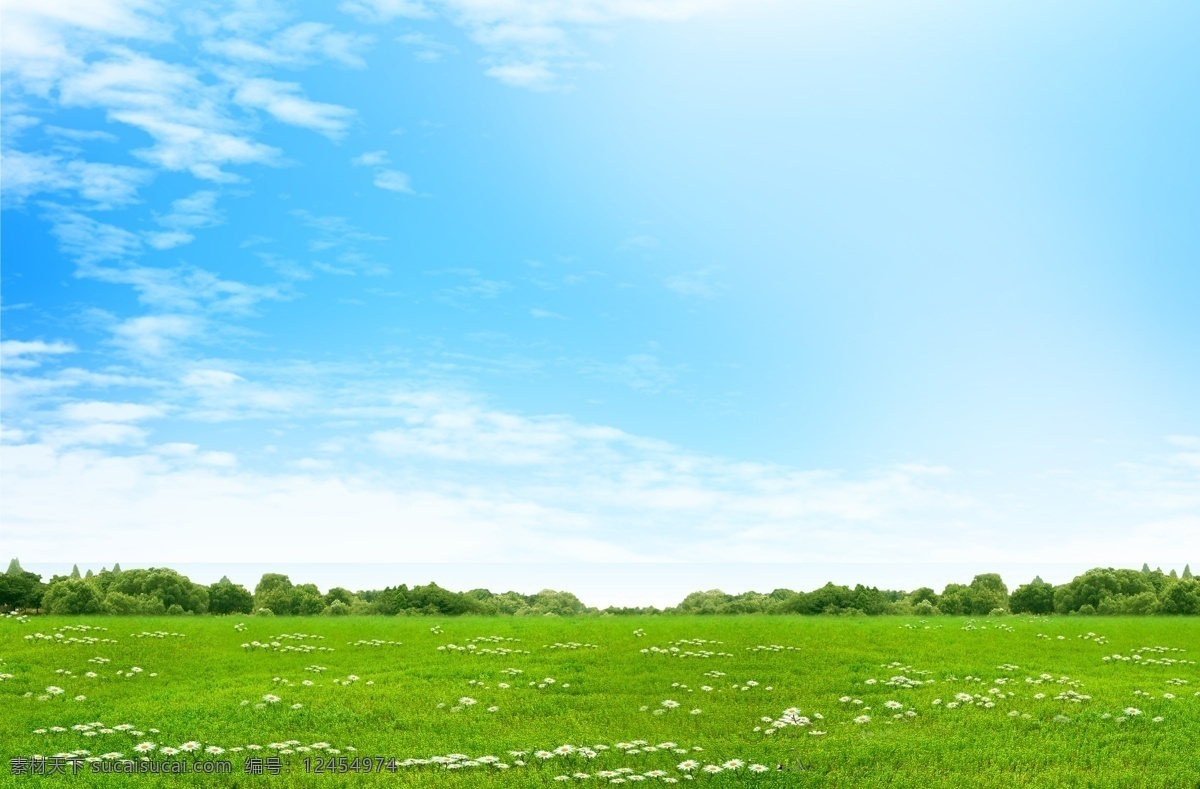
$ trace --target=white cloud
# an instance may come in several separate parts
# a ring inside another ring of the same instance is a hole
[[[373,182],[376,187],[390,191],[408,194],[414,194],[408,175],[400,171],[389,169],[382,169],[377,171]]]
[[[113,328],[114,342],[131,352],[145,356],[161,356],[173,349],[178,342],[197,336],[200,332],[202,327],[201,321],[192,316],[167,314],[141,316],[123,320]]]
[[[531,317],[542,319],[547,319],[566,320],[566,317],[558,313],[538,308],[531,308],[530,313]]]
[[[605,381],[626,385],[633,389],[651,394],[656,394],[670,388],[676,381],[681,368],[666,366],[655,355],[642,353],[627,356],[622,361],[613,363],[593,362],[582,365],[581,372],[585,375]]]
[[[711,279],[716,269],[712,267],[702,269],[675,275],[667,278],[663,281],[667,288],[680,295],[699,300],[710,300],[718,296],[721,288]]]
[[[220,224],[225,219],[216,206],[217,192],[209,190],[203,190],[172,202],[171,211],[165,215],[156,217],[158,224],[168,230],[160,232],[150,232],[146,234],[147,243],[157,249],[164,250],[187,244],[195,239],[191,231]]]
[[[352,159],[350,163],[354,166],[378,166],[388,163],[388,155],[386,151],[380,150],[364,153]]]
[[[263,78],[252,78],[244,81],[236,88],[233,99],[237,104],[262,110],[284,123],[311,129],[333,139],[342,137],[356,114],[353,110],[339,105],[312,101],[303,95],[303,90],[299,84]]]
[[[153,174],[145,169],[73,159],[66,159],[54,154],[29,153],[6,148],[1,154],[4,177],[1,185],[5,199],[9,206],[19,204],[31,196],[42,193],[74,192],[81,198],[92,203],[92,208],[107,209],[123,206],[136,201],[139,187],[148,182]]]
[[[161,417],[164,413],[157,407],[134,403],[119,403],[100,401],[91,401],[65,404],[60,410],[62,417],[71,421],[124,423],[141,421]]]
[[[371,23],[385,23],[401,17],[408,18],[425,18],[431,15],[422,0],[343,0],[338,7],[342,11],[352,15],[364,22]]]
[[[220,168],[232,164],[277,164],[280,152],[249,137],[227,112],[224,85],[202,82],[196,69],[165,62],[118,47],[107,59],[89,64],[63,79],[60,86],[60,101],[64,106],[93,107],[105,110],[109,120],[139,128],[155,140],[152,147],[133,152],[141,158],[168,170],[188,170],[198,178],[221,181],[237,180]],[[301,111],[283,102],[282,112]]]
[[[114,134],[100,130],[86,130],[65,128],[52,125],[48,125],[43,128],[48,134],[78,142],[95,141],[111,143],[117,142],[119,138]]]
[[[313,22],[302,22],[286,28],[261,41],[240,37],[204,40],[201,47],[207,52],[220,55],[230,60],[275,66],[304,67],[325,59],[353,68],[363,68],[366,64],[361,55],[372,43],[372,37],[357,34],[337,32],[329,25]]]
[[[144,429],[124,423],[95,423],[76,427],[66,427],[47,431],[45,440],[48,445],[57,448],[81,445],[137,445],[143,443],[147,433]]]
[[[749,2],[769,2],[770,0],[426,0],[349,0],[338,7],[364,21],[382,23],[400,17],[417,17],[436,13],[464,28],[472,39],[489,53],[489,60],[494,61],[486,74],[508,85],[535,90],[549,90],[562,87],[561,72],[589,65],[588,59],[573,39],[578,32],[593,33],[626,21],[680,21],[715,11],[742,6]],[[422,40],[400,37],[401,44],[418,47],[418,58],[431,61],[441,57],[441,51]]]
[[[485,74],[511,86],[541,91],[552,90],[558,84],[558,78],[555,72],[551,70],[546,62],[542,61],[535,62],[511,63],[491,67],[485,70]]]
[[[191,387],[214,388],[227,388],[246,379],[234,373],[222,370],[208,369],[195,369],[186,374],[181,381],[184,385]]]
[[[60,341],[51,342],[37,341],[4,340],[0,342],[0,367],[11,369],[27,369],[34,368],[42,363],[38,357],[59,355],[77,352],[75,346],[69,343]]]
[[[168,35],[168,27],[154,18],[163,4],[158,0],[57,0],[50,2],[35,0],[6,0],[4,4],[4,23],[0,28],[0,47],[4,51],[3,71],[27,91],[45,96],[63,76],[82,67],[87,54],[111,40],[161,40]]]
[[[448,55],[457,53],[457,49],[450,45],[446,44],[427,34],[412,32],[397,37],[396,41],[415,50],[415,58],[421,62],[430,63],[438,62]]]
[[[142,241],[137,235],[117,226],[100,222],[75,211],[57,206],[50,206],[48,217],[52,223],[52,232],[58,240],[61,249],[83,267],[89,267],[104,261],[125,260],[139,255],[142,250]]]

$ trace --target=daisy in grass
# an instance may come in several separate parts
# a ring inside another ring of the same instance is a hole
[[[693,760],[686,760],[677,765],[677,769],[684,772],[689,772],[699,767],[699,763]]]
[[[871,716],[864,714],[854,718],[854,723],[859,724],[863,724],[871,722]]]
[[[714,764],[710,764],[703,767],[703,772],[711,774],[715,774],[721,772],[723,768],[719,765]]]
[[[200,742],[192,741],[187,741],[179,747],[179,750],[189,753],[197,751],[201,749],[202,745]]]
[[[680,705],[677,701],[669,700],[669,699],[661,702],[661,706],[665,708],[670,709],[678,708]]]
[[[166,756],[173,756],[178,754],[179,750],[175,748],[167,746],[159,749],[159,754]]]
[[[205,749],[205,753],[212,755],[219,755],[225,752],[225,749],[217,746],[209,746]]]
[[[886,702],[884,706],[890,709],[896,709],[898,710],[904,708],[901,702],[890,700]]]
[[[265,694],[262,698],[263,701],[272,704],[280,702],[281,698],[272,694]]]
[[[151,742],[143,742],[134,746],[134,750],[140,753],[148,753],[154,751],[156,747],[155,743]]]

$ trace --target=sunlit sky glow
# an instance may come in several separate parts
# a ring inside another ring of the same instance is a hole
[[[1196,102],[1200,8],[1195,2],[983,4],[741,0],[353,0],[335,3],[3,0],[2,553],[37,564],[425,563],[756,562],[854,565],[946,563],[985,572],[993,562],[1133,566],[1200,561],[1200,117]]]

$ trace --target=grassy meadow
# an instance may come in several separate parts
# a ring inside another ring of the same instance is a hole
[[[0,715],[4,760],[0,785],[32,785],[47,778],[11,775],[9,760],[33,755],[188,762],[232,760],[232,775],[96,775],[86,760],[73,783],[103,786],[539,786],[649,781],[735,787],[1200,787],[1200,620],[1188,618],[1004,617],[994,619],[866,617],[617,617],[591,618],[257,617],[43,617],[0,619]],[[279,756],[280,775],[247,775],[244,760]],[[307,772],[308,764],[344,758],[345,772]],[[363,758],[395,758],[365,772]]]

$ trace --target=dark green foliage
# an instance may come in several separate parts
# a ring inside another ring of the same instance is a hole
[[[167,609],[176,604],[185,611],[196,613],[204,613],[208,611],[209,598],[207,589],[175,571],[167,568],[151,568],[125,571],[118,574],[104,573],[108,593],[117,592],[140,598],[157,598]]]
[[[354,595],[348,590],[341,587],[334,587],[327,592],[324,598],[327,605],[332,605],[333,602],[338,601],[349,607],[354,601]]]
[[[1134,596],[1148,591],[1157,593],[1155,573],[1138,572],[1130,570],[1118,570],[1111,568],[1096,568],[1088,571],[1056,589],[1055,596],[1055,610],[1060,613],[1068,613],[1081,610],[1084,606],[1090,606],[1093,611],[1098,609],[1104,599],[1115,595]]]
[[[43,606],[49,614],[92,614],[101,613],[103,609],[102,600],[99,593],[93,585],[79,578],[69,578],[51,584],[43,597]]]
[[[0,609],[7,610],[18,608],[24,610],[36,610],[42,606],[42,598],[47,585],[41,583],[41,576],[35,573],[24,571],[14,559],[6,573],[0,576]]]
[[[1036,576],[1033,581],[1028,584],[1017,587],[1011,595],[1009,603],[1012,613],[1050,614],[1054,612],[1054,599],[1055,591],[1053,585],[1046,583]]]
[[[928,601],[933,605],[937,605],[939,601],[939,597],[933,589],[928,587],[920,587],[909,594],[908,598],[910,603],[915,605],[923,601]]]
[[[1186,578],[1171,586],[1164,594],[1161,603],[1161,612],[1168,614],[1200,615],[1200,581],[1193,578]]]
[[[220,581],[209,587],[209,612],[216,614],[251,613],[254,607],[254,599],[252,595],[245,587],[233,583],[227,578],[223,577]]]

